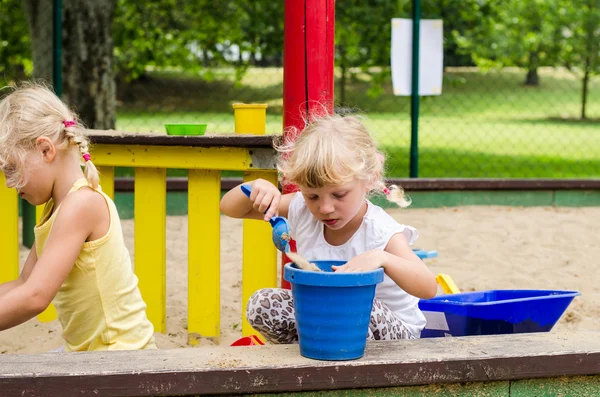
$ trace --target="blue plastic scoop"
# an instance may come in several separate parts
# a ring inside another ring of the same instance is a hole
[[[277,216],[273,216],[269,221],[272,227],[272,240],[277,249],[284,253],[289,251],[289,242],[290,236],[289,225],[285,217]],[[241,187],[242,191],[249,199],[252,191],[252,186],[243,184]]]

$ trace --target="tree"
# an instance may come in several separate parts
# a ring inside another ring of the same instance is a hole
[[[351,68],[360,68],[363,72],[377,65],[380,71],[370,70],[372,81],[371,93],[375,93],[381,90],[380,85],[389,73],[391,32],[391,19],[397,11],[396,5],[388,0],[337,0],[336,5],[336,29],[335,33],[336,51],[336,64],[341,68],[340,93],[340,101],[343,105],[346,100],[346,86],[348,77],[352,76]]]
[[[589,88],[589,83],[592,76],[600,74],[600,3],[596,0],[582,0],[575,6],[566,7],[564,14],[569,23],[563,27],[564,34],[568,37],[566,44],[562,47],[561,56],[562,60],[569,70],[580,75],[582,80],[581,108],[580,117],[583,121],[587,118],[586,111]]]
[[[462,31],[453,31],[454,38],[463,52],[470,54],[477,66],[484,69],[514,66],[525,68],[527,72],[524,85],[539,85],[539,77],[537,71],[540,66],[554,66],[558,64],[560,56],[560,49],[566,39],[562,31],[564,0],[469,0],[464,2],[465,10],[464,16],[469,22],[470,28]]]
[[[240,12],[240,47],[250,54],[250,63],[254,65],[266,66],[271,65],[281,66],[283,53],[284,5],[284,1],[256,0],[238,0],[237,2]]]
[[[245,0],[215,2],[211,0],[164,0],[152,2],[140,2],[133,0],[119,0],[117,15],[114,26],[115,54],[120,81],[130,81],[141,77],[149,66],[158,69],[171,67],[190,72],[200,72],[211,66],[232,65],[236,67],[238,79],[241,78],[248,65],[270,57],[280,57],[283,44],[283,3],[272,4],[264,0],[255,1]],[[243,59],[242,53],[249,55],[248,59]]]
[[[31,55],[29,36],[27,30],[27,24],[25,19],[22,1],[18,0],[0,0],[0,32],[0,73],[6,77],[15,76],[21,76],[31,73],[33,66]]]
[[[113,16],[117,0],[63,0],[62,56],[63,100],[74,108],[88,127],[98,129],[111,129],[115,127],[116,109],[116,94],[114,76],[112,29]],[[52,0],[24,0],[33,52],[34,77],[50,80],[52,75]]]
[[[447,0],[422,0],[421,5],[421,14],[423,19],[443,19],[444,41],[443,45],[444,57],[444,67],[449,66],[473,66],[470,54],[461,50],[456,42],[454,32],[462,32],[467,31],[472,28],[472,12],[473,4],[470,4],[468,0],[463,1]],[[412,19],[412,10],[413,0],[397,0],[397,17]]]
[[[185,69],[193,69],[197,64],[197,60],[190,57],[190,49],[186,47],[186,34],[187,30],[185,10],[178,11],[177,0],[166,0],[146,2],[127,0],[118,0],[113,30],[115,62],[115,66],[119,83],[123,84],[137,79],[143,75],[149,66],[160,68],[172,66],[179,66]],[[193,14],[186,17],[192,20],[200,16]]]

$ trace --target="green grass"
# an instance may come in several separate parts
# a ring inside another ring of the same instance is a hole
[[[587,115],[592,121],[576,121],[580,112],[580,80],[566,70],[544,69],[540,71],[541,87],[522,87],[523,70],[511,69],[483,74],[472,68],[447,69],[442,96],[421,98],[419,129],[419,176],[424,177],[450,177],[591,178],[600,176],[600,82],[595,78],[590,87]],[[117,128],[121,130],[164,132],[164,124],[168,122],[208,122],[208,133],[232,133],[234,129],[232,102],[253,102],[268,103],[267,133],[278,134],[282,129],[282,69],[250,69],[240,84],[235,84],[232,70],[220,69],[211,73],[211,82],[175,71],[152,73],[146,81],[135,83],[128,87],[129,99],[125,99],[118,112]],[[408,177],[410,135],[410,98],[393,96],[391,82],[384,85],[383,94],[377,97],[368,96],[370,75],[360,74],[350,82],[346,92],[346,104],[359,110],[380,146],[388,155],[388,175],[398,177]],[[340,98],[339,89],[336,85],[336,98]]]
[[[592,178],[600,176],[600,78],[592,78],[588,98],[587,121],[578,121],[581,103],[581,81],[574,74],[562,69],[540,69],[541,87],[522,87],[524,72],[515,68],[484,74],[473,68],[451,68],[446,71],[442,96],[421,98],[419,126],[419,177],[447,177]],[[282,110],[283,72],[282,68],[250,68],[241,82],[235,83],[233,69],[214,69],[202,77],[175,70],[150,73],[145,79],[119,87],[117,130],[165,133],[164,124],[171,122],[208,122],[207,133],[233,133],[234,127],[232,104],[236,102],[267,103],[267,134],[280,134],[282,129]],[[345,100],[347,105],[358,109],[379,145],[388,155],[388,176],[408,177],[410,135],[410,98],[393,96],[391,82],[384,84],[382,96],[369,97],[370,75],[358,72],[348,85]],[[185,175],[185,171],[169,171],[169,175]],[[339,85],[336,85],[336,99],[340,98]],[[131,174],[128,170],[119,173]]]

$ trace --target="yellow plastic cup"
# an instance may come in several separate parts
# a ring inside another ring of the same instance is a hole
[[[241,134],[264,135],[266,132],[266,112],[267,104],[249,104],[237,103],[232,105],[234,110],[235,130],[235,134]]]

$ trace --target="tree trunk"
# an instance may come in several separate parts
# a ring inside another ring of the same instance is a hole
[[[116,117],[116,86],[114,73],[112,27],[113,18],[117,0],[63,0],[62,58],[63,88],[63,100],[73,108],[87,127],[95,129],[114,129]],[[52,0],[25,0],[25,6],[31,32],[34,63],[34,75],[38,78],[51,79],[52,72]]]
[[[32,54],[34,66],[33,75],[35,79],[43,80],[49,84],[52,80],[52,61],[53,57],[52,38],[53,27],[52,22],[52,0],[24,0],[24,7],[30,34],[30,40],[32,48]]]
[[[207,47],[203,47],[201,51],[202,51],[202,63],[204,67],[208,67],[210,66],[209,53],[206,48]]]
[[[590,76],[593,66],[594,57],[595,57],[598,51],[594,37],[597,26],[593,17],[591,17],[595,14],[594,5],[596,0],[590,0],[588,4],[589,12],[585,23],[586,31],[586,48],[584,68],[584,75],[582,83],[582,97],[581,120],[586,120],[586,113],[587,97],[588,93]]]
[[[340,103],[344,106],[345,106],[346,100],[346,88],[347,72],[347,68],[345,64],[346,63],[341,63],[341,69],[340,90]]]
[[[590,55],[587,55],[586,58],[585,72],[584,74],[582,88],[582,100],[581,117],[580,115],[581,120],[585,120],[586,118],[586,109],[588,89],[590,73],[589,68],[590,70],[589,63],[590,59]]]
[[[525,79],[524,86],[539,86],[539,77],[537,69],[538,69],[538,53],[533,51],[530,53],[528,71]]]
[[[527,86],[539,86],[539,76],[537,72],[537,68],[532,68],[528,70],[524,84]]]
[[[89,128],[102,129],[114,129],[116,118],[116,87],[114,75],[112,24],[117,0],[63,0],[64,7],[63,14],[63,77],[64,85],[63,90],[65,102],[75,105],[77,112]]]

